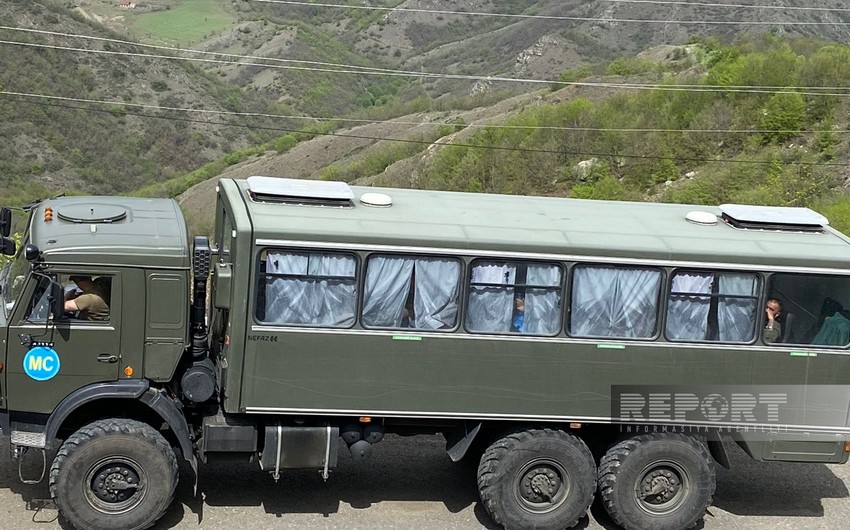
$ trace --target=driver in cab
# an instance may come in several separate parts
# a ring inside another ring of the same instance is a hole
[[[91,276],[85,275],[73,275],[69,278],[78,288],[70,291],[66,296],[64,307],[64,312],[77,314],[77,318],[82,320],[97,321],[108,321],[109,317],[109,307],[106,301],[106,294],[102,292],[96,285]]]

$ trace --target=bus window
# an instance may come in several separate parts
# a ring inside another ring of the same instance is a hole
[[[569,334],[578,337],[645,338],[652,338],[656,334],[662,274],[659,269],[649,268],[579,265],[574,269],[570,311]]]
[[[340,253],[294,252],[279,250],[269,250],[261,252],[259,282],[261,291],[256,310],[257,321],[270,324],[339,327],[352,327],[355,320],[356,288],[356,260],[354,256]]]
[[[759,287],[758,276],[752,273],[735,273],[704,271],[680,271],[673,274],[668,301],[666,329],[667,338],[676,341],[703,341],[748,342],[754,339]]]
[[[558,334],[561,324],[561,299],[562,271],[560,266],[555,264],[493,261],[479,261],[474,262],[472,266],[466,324],[469,332],[496,333],[515,333],[550,336]]]
[[[850,277],[795,274],[773,274],[769,280],[767,293],[768,299],[778,301],[780,305],[779,326],[778,338],[770,343],[818,345],[822,346],[846,347],[850,342]]]
[[[457,320],[461,263],[459,259],[374,255],[367,260],[362,319],[363,327],[386,328],[408,328],[429,330],[452,329],[456,326]]]

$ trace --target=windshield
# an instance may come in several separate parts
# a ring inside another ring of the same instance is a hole
[[[0,298],[2,298],[3,309],[7,318],[9,317],[24,287],[26,276],[30,269],[30,265],[21,252],[13,259],[3,264],[2,270],[0,270]]]

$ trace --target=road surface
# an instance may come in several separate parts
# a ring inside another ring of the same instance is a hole
[[[287,471],[277,483],[253,464],[223,464],[201,468],[199,497],[194,496],[191,468],[182,464],[177,500],[154,529],[200,530],[321,529],[435,529],[497,529],[479,504],[473,465],[453,464],[445,454],[443,438],[431,436],[401,437],[389,436],[375,447],[373,458],[365,464],[353,464],[348,454],[340,454],[340,466],[327,483],[314,471]],[[702,526],[706,530],[733,529],[762,530],[775,529],[843,529],[850,526],[850,465],[755,463],[736,447],[728,446],[733,468],[732,472],[718,467],[716,495]],[[0,441],[0,528],[52,530],[72,528],[59,518],[49,499],[46,481],[38,485],[23,485],[17,480],[18,469],[9,458],[8,440]],[[577,528],[613,530],[617,529],[597,502]],[[31,453],[24,471],[27,476],[38,475],[41,459]]]

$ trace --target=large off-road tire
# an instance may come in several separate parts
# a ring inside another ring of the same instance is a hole
[[[596,489],[596,466],[592,454],[583,441],[575,436],[559,430],[539,429],[509,434],[494,442],[482,455],[478,471],[479,494],[484,507],[494,521],[509,530],[561,530],[574,526],[587,513]]]
[[[49,477],[50,493],[61,515],[79,530],[139,530],[149,527],[162,516],[174,498],[178,477],[177,461],[174,452],[162,435],[149,425],[129,419],[108,419],[94,422],[79,429],[64,442],[52,464]]]
[[[692,527],[704,516],[706,509],[711,503],[716,484],[714,464],[705,444],[689,436],[671,433],[654,433],[627,439],[612,447],[603,457],[599,467],[599,486],[602,503],[613,520],[626,530],[682,530]]]

